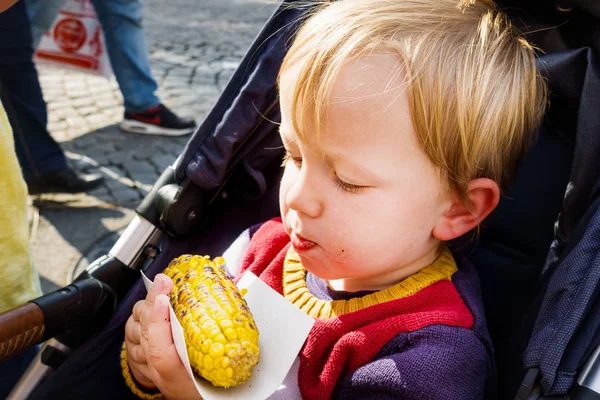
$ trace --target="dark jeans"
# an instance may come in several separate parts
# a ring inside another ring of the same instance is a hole
[[[36,68],[32,60],[33,54],[30,24],[27,16],[26,3],[21,0],[0,15],[0,98],[6,111],[14,133],[16,151],[25,179],[30,180],[45,174],[67,168],[66,158],[62,150],[46,129],[47,119],[47,112],[40,85]]]
[[[0,399],[6,399],[8,395],[35,356],[38,350],[37,346],[30,348],[7,360],[0,364]]]

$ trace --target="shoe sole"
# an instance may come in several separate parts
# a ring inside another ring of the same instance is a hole
[[[155,125],[142,122],[134,120],[123,120],[120,125],[121,130],[132,133],[152,135],[173,136],[182,136],[191,134],[196,128],[192,128],[178,129],[166,128]]]

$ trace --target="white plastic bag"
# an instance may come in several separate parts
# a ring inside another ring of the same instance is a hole
[[[110,78],[113,73],[106,53],[104,37],[102,33],[102,29],[90,0],[66,0],[51,27],[43,36],[35,54],[37,59],[48,61],[59,65]]]

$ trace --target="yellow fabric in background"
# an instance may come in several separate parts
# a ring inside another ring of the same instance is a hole
[[[5,111],[0,102],[0,313],[39,296],[41,292],[38,272],[33,264],[29,248],[29,229],[27,217],[27,190],[21,172],[15,152],[13,134]]]

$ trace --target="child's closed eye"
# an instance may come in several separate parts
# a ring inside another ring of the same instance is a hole
[[[284,155],[282,165],[280,166],[285,167],[288,162],[293,162],[295,166],[299,168],[302,164],[302,157],[294,157],[288,152],[287,151]]]
[[[367,188],[367,186],[361,186],[348,183],[342,180],[336,175],[334,175],[334,183],[336,187],[345,192],[352,193],[357,193]]]
[[[350,193],[357,193],[369,187],[351,184],[339,178],[337,174],[333,171],[332,177],[334,185],[339,189],[345,192]],[[282,167],[285,167],[290,161],[294,164],[296,168],[300,168],[302,165],[302,157],[297,157],[293,156],[288,152],[286,152],[283,159]]]

